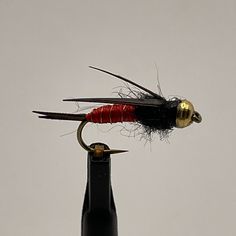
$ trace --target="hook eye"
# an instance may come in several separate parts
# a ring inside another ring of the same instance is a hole
[[[202,121],[202,117],[201,117],[200,113],[199,113],[195,111],[192,117],[192,121],[197,122],[195,123],[200,123]]]
[[[82,137],[82,132],[85,126],[85,125],[89,122],[85,120],[81,122],[77,130],[77,139],[82,148],[89,152],[93,152],[94,154],[94,156],[99,157],[103,156],[104,153],[109,154],[116,154],[126,152],[128,151],[126,150],[112,149],[106,150],[99,145],[98,145],[93,148],[87,145],[84,141]]]

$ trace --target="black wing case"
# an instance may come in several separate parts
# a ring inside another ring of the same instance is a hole
[[[165,103],[165,101],[157,99],[152,98],[144,99],[123,98],[122,98],[78,98],[74,99],[66,99],[63,101],[72,101],[89,102],[100,103],[113,104],[128,105],[132,105],[138,107],[142,107],[149,110],[148,107],[156,108],[161,106],[161,105]],[[66,120],[77,121],[81,121],[85,119],[86,114],[80,114],[60,113],[54,112],[36,111],[32,111],[35,113],[40,115],[39,118],[49,119],[58,120]],[[136,108],[136,110],[140,110],[138,109]]]
[[[142,89],[144,91],[153,96],[153,98],[159,99],[162,100],[166,101],[165,100],[165,98],[146,88],[128,79],[116,74],[110,72],[96,67],[90,66],[89,67],[91,68],[102,72],[108,74],[117,78],[121,80],[129,83],[137,87],[138,88]]]
[[[64,99],[63,101],[83,102],[85,102],[101,103],[114,104],[131,105],[140,106],[144,106],[157,107],[165,103],[167,101],[154,98],[141,99],[129,98],[75,98],[73,99]]]
[[[142,98],[138,99],[134,98],[82,98],[66,99],[62,100],[64,101],[68,101],[85,102],[104,103],[111,104],[117,104],[130,105],[143,106],[147,106],[156,107],[161,105],[166,102],[166,99],[157,94],[150,90],[130,80],[119,75],[114,74],[108,71],[91,66],[89,67],[91,68],[100,71],[113,76],[121,80],[129,83],[141,89],[147,93],[149,94],[146,98]]]

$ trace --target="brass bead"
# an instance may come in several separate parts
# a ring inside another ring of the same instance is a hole
[[[190,102],[186,100],[182,100],[177,107],[176,122],[176,127],[181,128],[183,128],[189,126],[194,120],[193,121],[193,116],[195,113],[194,108],[191,102]]]

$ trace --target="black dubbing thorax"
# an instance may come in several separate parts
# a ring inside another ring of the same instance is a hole
[[[176,126],[176,119],[177,107],[181,100],[177,99],[175,100],[167,101],[161,105],[157,107],[145,106],[137,106],[135,110],[135,114],[137,118],[138,122],[145,126],[147,128],[149,128],[154,131],[155,130],[164,130],[171,129]]]

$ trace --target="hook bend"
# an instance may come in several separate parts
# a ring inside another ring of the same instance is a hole
[[[128,152],[128,150],[111,149],[106,150],[101,148],[102,147],[97,147],[93,148],[86,144],[83,139],[82,136],[82,132],[85,126],[88,122],[89,121],[83,120],[78,127],[77,132],[77,139],[82,148],[89,152],[93,152],[96,156],[101,156],[104,154],[102,153],[111,154],[116,154],[126,152]]]

